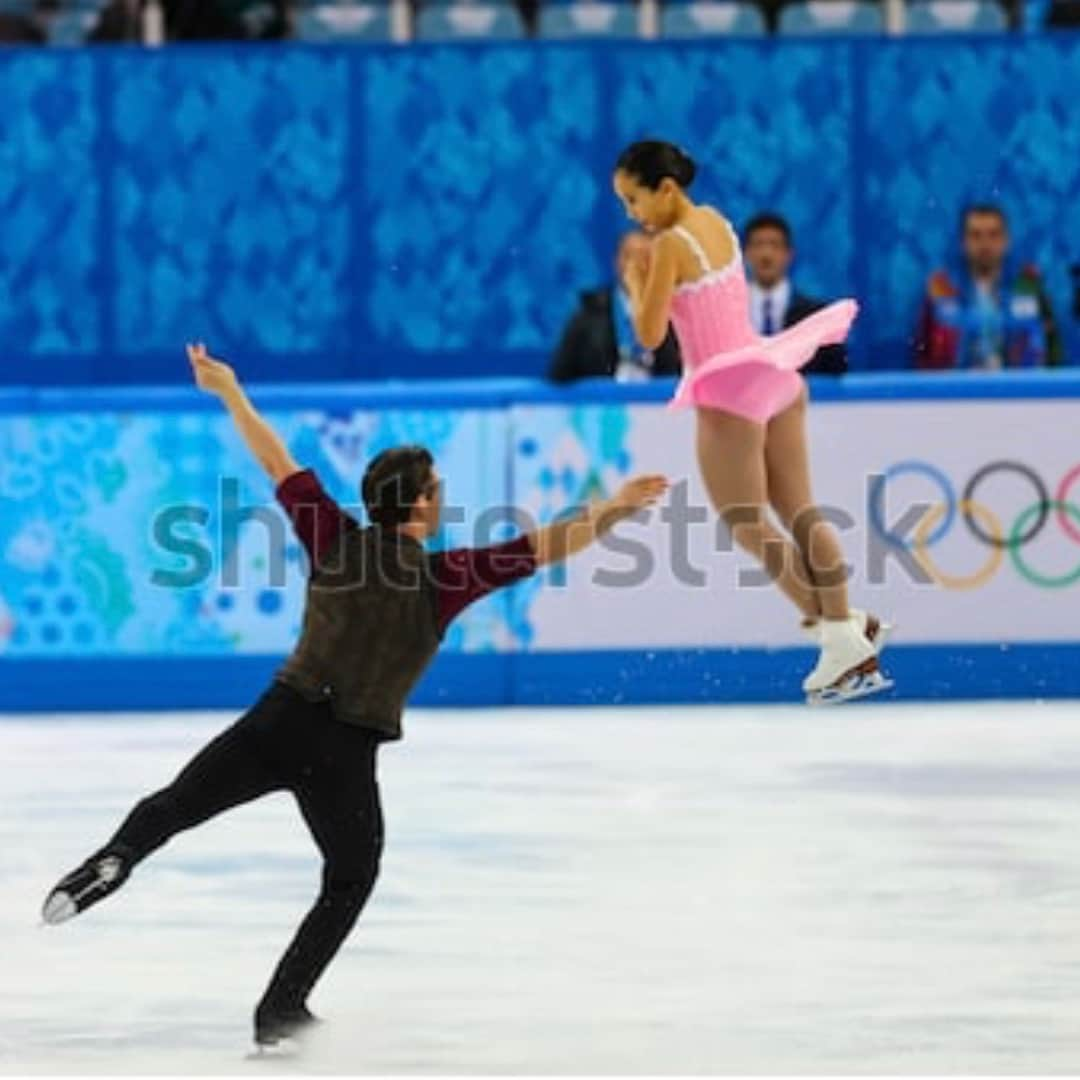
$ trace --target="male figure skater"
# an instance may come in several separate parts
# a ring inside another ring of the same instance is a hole
[[[376,753],[380,742],[401,738],[401,713],[407,696],[435,654],[448,623],[473,601],[582,550],[617,523],[654,503],[668,486],[663,476],[645,476],[629,481],[613,499],[593,504],[580,515],[495,546],[426,553],[421,542],[438,530],[442,485],[428,450],[405,445],[382,452],[368,465],[361,491],[372,525],[363,529],[334,502],[311,470],[301,469],[279,437],[254,409],[229,365],[212,358],[201,345],[187,347],[198,387],[221,398],[249,448],[275,484],[277,494],[309,556],[311,568],[301,640],[256,705],[197,754],[169,786],[138,802],[109,842],[59,882],[44,902],[44,919],[62,923],[116,891],[141,861],[176,835],[228,809],[278,790],[291,790],[324,860],[321,892],[283,956],[254,1012],[255,1042],[267,1046],[298,1034],[315,1021],[307,1006],[308,995],[348,935],[375,883],[384,839],[376,773]]]

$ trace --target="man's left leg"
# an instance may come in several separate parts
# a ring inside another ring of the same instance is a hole
[[[139,801],[107,844],[60,880],[45,900],[42,918],[48,923],[63,922],[117,891],[137,865],[177,833],[190,828],[226,810],[286,786],[262,758],[251,730],[255,722],[278,723],[287,716],[289,701],[273,686],[242,718],[207,744],[167,787]]]
[[[308,995],[349,934],[374,887],[383,845],[383,821],[376,775],[377,736],[373,732],[321,717],[313,726],[312,754],[294,788],[301,812],[324,858],[320,893],[281,960],[254,1014],[256,1041],[269,1045],[306,1027],[313,1019],[306,1005]]]

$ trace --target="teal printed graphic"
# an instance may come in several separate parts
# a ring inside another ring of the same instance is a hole
[[[592,500],[609,497],[629,477],[633,464],[629,451],[630,413],[625,405],[614,404],[579,406],[518,406],[512,410],[514,502],[542,525],[569,515]],[[539,590],[548,585],[557,587],[565,582],[566,568],[555,565],[515,588],[510,596],[511,626],[516,638],[526,647],[532,640],[530,608]]]
[[[265,478],[223,412],[200,412],[4,415],[0,418],[0,649],[6,657],[286,653],[296,638],[302,614],[306,559]],[[299,462],[315,469],[332,495],[362,521],[359,485],[366,464],[379,450],[402,443],[422,443],[436,456],[448,504],[463,508],[463,519],[449,522],[431,544],[437,548],[472,543],[481,514],[508,502],[505,467],[507,416],[497,410],[267,413],[267,418],[284,435]],[[515,640],[505,592],[477,603],[451,626],[445,646],[454,652],[505,648]]]

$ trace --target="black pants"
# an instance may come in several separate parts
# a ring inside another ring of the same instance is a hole
[[[250,711],[200,751],[169,786],[138,803],[104,850],[121,853],[135,865],[174,836],[230,808],[277,790],[291,790],[323,856],[322,890],[280,962],[258,1008],[268,1012],[299,1008],[353,927],[375,883],[383,842],[383,824],[375,766],[379,738],[375,732],[333,720],[328,703],[310,703],[284,684],[274,683]]]

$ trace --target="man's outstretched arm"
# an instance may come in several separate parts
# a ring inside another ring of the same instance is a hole
[[[529,534],[528,538],[538,566],[560,562],[582,551],[619,522],[652,505],[664,494],[668,485],[667,479],[659,475],[645,475],[630,480],[611,498],[589,504],[579,515],[554,523]]]
[[[479,548],[459,548],[436,553],[433,564],[436,584],[438,588],[438,617],[440,632],[469,605],[496,589],[508,586],[534,573],[539,567],[564,560],[583,550],[619,522],[656,503],[669,485],[663,476],[642,476],[630,481],[612,498],[590,504],[573,517],[521,535],[507,542]]]
[[[204,345],[187,345],[187,353],[199,388],[220,398],[228,410],[241,436],[262,467],[276,485],[288,477],[300,471],[300,467],[293,458],[287,447],[270,425],[264,420],[251,403],[230,366],[209,356]]]

